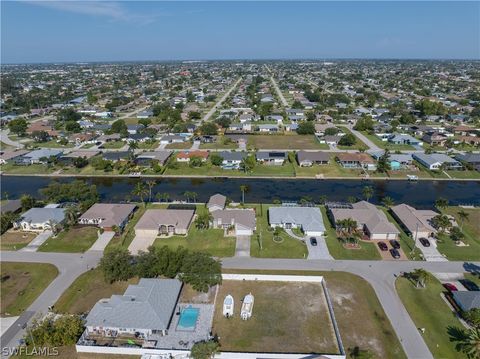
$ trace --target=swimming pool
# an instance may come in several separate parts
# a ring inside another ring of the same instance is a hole
[[[194,331],[196,326],[197,319],[199,314],[199,308],[195,308],[190,306],[186,308],[185,308],[181,311],[179,320],[177,326],[176,330],[189,331]]]

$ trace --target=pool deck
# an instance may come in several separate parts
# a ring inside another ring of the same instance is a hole
[[[190,350],[195,342],[209,339],[214,312],[214,304],[201,304],[179,303],[176,308],[171,324],[168,331],[168,335],[164,336],[156,335],[156,334],[149,336],[148,340],[157,340],[156,348],[162,349]],[[193,330],[176,330],[180,317],[181,316],[176,314],[186,307],[191,306],[199,309],[199,313],[195,329]]]

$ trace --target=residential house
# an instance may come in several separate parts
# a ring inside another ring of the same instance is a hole
[[[280,227],[288,230],[294,228],[299,228],[308,236],[321,236],[325,233],[325,228],[322,215],[318,207],[280,206],[282,207],[270,207],[268,210],[269,223],[272,228]]]
[[[209,155],[209,151],[195,150],[188,150],[184,151],[181,151],[177,153],[176,157],[176,161],[179,162],[190,162],[190,159],[196,157],[194,158],[199,158],[204,162],[206,161]]]
[[[191,209],[147,209],[136,225],[135,228],[135,232],[136,236],[154,238],[160,235],[165,235],[169,236],[174,235],[186,235],[195,214],[195,210]]]
[[[393,216],[406,232],[414,238],[418,239],[423,237],[427,238],[435,236],[437,230],[432,226],[431,221],[438,213],[431,210],[418,210],[406,204],[400,204],[390,208],[390,210]]]
[[[474,309],[480,309],[480,291],[452,291],[451,293],[453,298],[455,302],[462,311],[468,311]]]
[[[140,124],[131,124],[127,125],[127,130],[129,134],[133,135],[138,133],[144,129],[145,127],[144,125]]]
[[[431,170],[438,170],[442,169],[442,165],[446,170],[459,170],[463,168],[462,164],[456,160],[442,153],[434,153],[430,154],[420,153],[414,153],[413,158],[428,169]]]
[[[300,167],[310,167],[314,165],[314,164],[319,165],[325,165],[329,163],[330,158],[330,154],[326,152],[316,151],[298,151],[296,157],[297,155],[297,161]]]
[[[282,151],[258,151],[256,154],[256,160],[261,163],[263,164],[270,165],[283,165],[287,158],[288,157],[286,152]]]
[[[89,159],[99,154],[101,152],[96,150],[91,150],[85,151],[80,150],[78,151],[74,151],[70,152],[67,154],[63,155],[59,158],[59,162],[66,165],[70,165],[73,164],[76,159],[79,158]]]
[[[45,164],[47,159],[54,157],[59,158],[63,153],[63,151],[58,149],[49,149],[45,148],[43,149],[35,150],[18,157],[14,157],[15,164],[22,165],[28,165],[42,163],[40,164]]]
[[[206,205],[209,212],[213,212],[219,210],[223,210],[225,207],[227,198],[223,195],[219,194],[215,194],[210,197],[209,200]]]
[[[396,240],[401,232],[392,223],[388,221],[387,217],[384,212],[379,209],[374,205],[365,201],[361,201],[350,205],[343,205],[338,208],[335,206],[328,206],[328,216],[332,223],[337,229],[341,229],[338,223],[339,221],[347,219],[352,219],[357,222],[357,229],[362,231],[367,238],[371,240]]]
[[[113,295],[108,299],[103,299],[97,302],[86,317],[86,330],[88,334],[104,336],[109,338],[121,335],[141,335],[144,339],[153,334],[167,336],[177,305],[183,283],[177,279],[142,278],[137,285],[129,285],[127,289],[123,295]]]
[[[71,142],[78,146],[85,144],[95,144],[96,142],[97,135],[92,133],[78,133],[68,136],[69,143],[70,142]]]
[[[14,162],[17,158],[26,154],[30,152],[27,150],[17,150],[15,151],[1,151],[0,154],[0,163],[1,165],[5,164],[9,162]]]
[[[338,153],[336,156],[338,162],[342,167],[350,169],[363,169],[367,170],[372,171],[376,170],[376,164],[374,160],[366,153]]]
[[[154,115],[152,110],[146,110],[139,112],[136,117],[139,119],[146,119],[152,117]]]
[[[253,231],[256,230],[256,224],[255,211],[252,209],[223,209],[219,210],[216,210],[211,213],[213,218],[212,223],[213,228],[223,228],[227,232],[231,230],[235,236],[249,236],[253,235]]]
[[[90,207],[87,211],[82,214],[78,220],[78,223],[84,225],[94,225],[111,232],[115,226],[121,230],[122,230],[135,210],[137,206],[133,204],[107,203],[96,203]]]
[[[32,208],[21,215],[21,217],[13,224],[15,228],[20,229],[26,231],[41,231],[51,229],[52,224],[58,225],[63,223],[65,219],[65,209],[56,207],[50,205],[42,208]]]
[[[422,137],[422,141],[432,146],[436,146],[443,147],[445,144],[447,140],[447,136],[443,134],[436,132],[431,132],[426,134]]]
[[[389,158],[390,169],[393,170],[400,170],[406,168],[407,168],[412,165],[413,161],[413,158],[411,153],[390,153]],[[381,151],[368,152],[374,159],[378,161],[384,154],[385,151],[381,150]]]
[[[265,133],[275,133],[279,132],[280,129],[278,124],[261,124],[257,126],[257,130],[260,132]]]
[[[132,152],[128,151],[116,151],[114,152],[104,152],[102,155],[103,159],[106,160],[114,162],[122,161],[126,161],[132,157]]]
[[[457,154],[455,157],[456,160],[460,162],[470,166],[474,169],[478,171],[480,171],[480,154],[478,153],[466,153],[464,154]]]
[[[247,152],[222,151],[221,151],[216,153],[223,158],[222,165],[220,166],[224,169],[239,169],[240,165],[241,164],[243,159],[244,159],[248,156]]]
[[[160,151],[155,151],[143,152],[137,155],[135,162],[137,165],[144,166],[149,166],[153,163],[157,163],[162,166],[164,166],[172,154],[172,151],[168,150],[162,150]]]
[[[388,142],[397,145],[407,145],[418,146],[423,144],[421,141],[408,134],[394,134],[389,137],[388,138]]]
[[[180,143],[186,142],[185,141],[185,137],[177,134],[167,134],[169,135],[164,135],[164,136],[160,138],[160,144]]]

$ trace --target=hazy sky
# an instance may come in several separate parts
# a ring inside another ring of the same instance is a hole
[[[347,2],[189,2],[65,1],[61,2],[17,1],[1,1],[1,62],[6,63],[31,62],[49,62],[200,59],[344,58],[480,58],[480,2],[365,2],[361,1]]]

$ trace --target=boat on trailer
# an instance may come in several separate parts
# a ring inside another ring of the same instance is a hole
[[[234,299],[230,294],[226,296],[223,303],[223,316],[227,317],[232,317],[234,313]]]
[[[252,315],[253,308],[254,302],[254,296],[250,293],[245,296],[245,297],[242,304],[241,311],[241,320],[245,320],[249,319]]]

